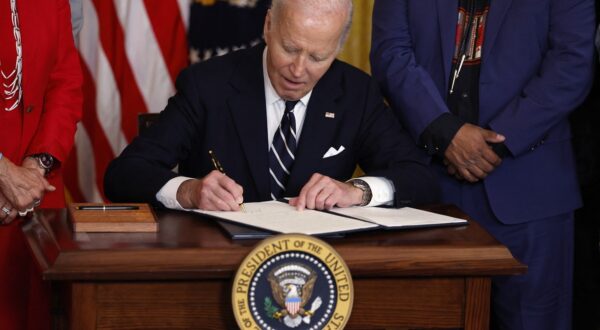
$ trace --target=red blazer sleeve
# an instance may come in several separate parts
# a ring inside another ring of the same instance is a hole
[[[82,91],[82,73],[78,53],[74,45],[71,28],[70,9],[68,0],[54,0],[57,15],[47,14],[48,19],[56,18],[56,30],[54,36],[56,43],[49,43],[52,47],[49,51],[54,53],[55,60],[50,64],[47,82],[43,88],[43,98],[42,113],[32,140],[27,149],[26,155],[44,152],[51,154],[59,160],[64,161],[68,155],[73,145],[76,128],[76,124],[81,118],[83,100]]]

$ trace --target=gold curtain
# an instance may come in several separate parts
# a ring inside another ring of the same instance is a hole
[[[372,0],[353,0],[354,4],[354,9],[353,22],[350,34],[338,58],[351,64],[369,73],[370,74],[369,53],[371,42],[371,19],[374,1]]]
[[[354,6],[354,10],[353,21],[350,34],[338,58],[355,66],[370,74],[369,54],[371,42],[371,21],[374,1],[372,0],[353,0]],[[364,172],[357,166],[353,176],[355,177],[364,175]]]

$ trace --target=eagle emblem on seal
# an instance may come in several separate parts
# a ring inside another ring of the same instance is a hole
[[[304,323],[309,324],[314,313],[322,304],[322,298],[316,297],[311,303],[310,308],[305,308],[311,299],[315,283],[317,279],[317,274],[309,266],[298,263],[284,264],[274,269],[269,273],[268,277],[273,297],[279,308],[275,306],[269,297],[265,298],[265,308],[268,316],[283,322],[287,327],[294,328]]]

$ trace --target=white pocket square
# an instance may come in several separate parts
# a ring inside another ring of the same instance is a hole
[[[329,148],[327,152],[323,155],[323,159],[335,156],[339,154],[345,150],[345,146],[341,146],[337,149],[336,149],[332,147]]]

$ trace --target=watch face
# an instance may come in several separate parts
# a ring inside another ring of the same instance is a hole
[[[40,158],[42,164],[47,168],[51,168],[53,164],[53,160],[52,156],[51,156],[47,154],[42,154]]]
[[[54,164],[54,159],[51,155],[43,153],[35,156],[38,160],[41,167],[47,170],[53,169],[52,168]]]
[[[370,188],[368,184],[363,180],[359,179],[355,179],[352,181],[352,185],[357,188],[363,191],[363,195],[361,204],[359,205],[363,206],[368,205],[370,202],[372,197],[372,193]]]

